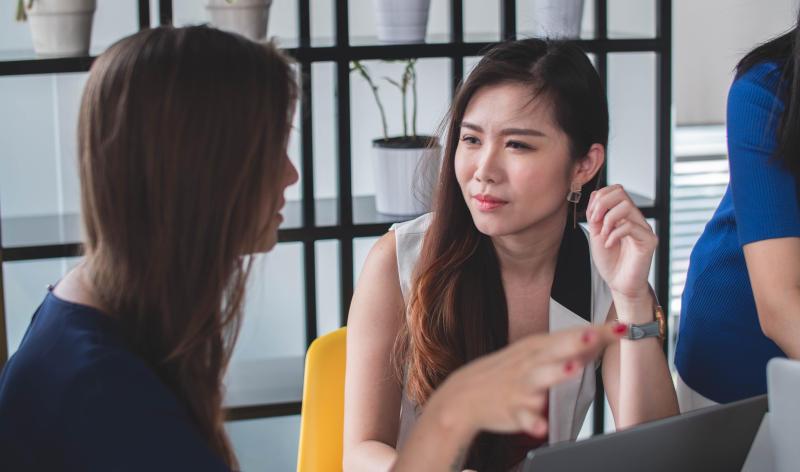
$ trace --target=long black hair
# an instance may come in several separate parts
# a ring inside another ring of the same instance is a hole
[[[780,77],[778,82],[780,90],[775,93],[784,101],[784,108],[779,117],[772,116],[778,119],[776,135],[776,148],[772,157],[782,164],[785,169],[795,176],[795,180],[800,180],[800,122],[800,12],[794,28],[788,32],[757,47],[744,56],[736,66],[736,79],[741,76],[757,64],[765,62],[777,62],[781,67]]]

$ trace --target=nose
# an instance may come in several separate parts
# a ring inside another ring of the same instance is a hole
[[[478,182],[487,183],[497,183],[501,177],[502,173],[501,162],[501,158],[500,154],[494,145],[483,146],[475,171],[474,177]]]
[[[296,168],[287,155],[286,158],[286,165],[284,171],[284,178],[283,180],[284,188],[291,186],[299,181],[299,174]]]

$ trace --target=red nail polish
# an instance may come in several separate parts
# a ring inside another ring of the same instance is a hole
[[[548,433],[548,427],[546,421],[542,420],[541,420],[536,423],[534,430],[534,435],[537,437],[546,437]]]
[[[581,338],[581,339],[584,344],[588,344],[592,341],[594,340],[595,334],[591,331],[588,331],[584,332]]]
[[[622,334],[628,331],[628,326],[625,324],[617,321],[613,327],[613,329],[614,333],[618,334]]]
[[[567,362],[564,367],[564,370],[569,373],[573,372],[575,370],[576,366],[574,361],[571,360]]]

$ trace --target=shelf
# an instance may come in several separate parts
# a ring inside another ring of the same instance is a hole
[[[3,261],[15,261],[64,257],[72,257],[78,255],[83,236],[79,214],[64,214],[39,216],[11,217],[0,220],[2,235]],[[284,218],[279,230],[279,242],[310,241],[348,237],[379,236],[387,230],[391,223],[405,221],[414,216],[397,216],[380,214],[375,209],[374,198],[370,196],[353,197],[353,214],[354,224],[351,228],[339,226],[338,209],[338,198],[319,199],[315,201],[316,226],[309,228],[302,228],[302,203],[298,201],[288,201],[281,212]]]
[[[285,218],[279,230],[279,242],[304,241],[356,237],[379,236],[386,232],[391,224],[412,219],[415,216],[386,215],[376,212],[374,197],[370,196],[353,197],[353,226],[347,227],[340,225],[338,215],[338,198],[319,199],[315,201],[316,226],[306,229],[302,225],[302,203],[298,201],[288,201],[281,213]],[[82,238],[81,220],[78,214],[1,218],[3,261],[16,261],[78,256]],[[647,218],[658,218],[654,200],[636,194],[631,194],[632,199]]]
[[[375,36],[349,36],[349,46],[391,46],[396,44],[382,42]],[[443,44],[451,42],[451,36],[448,34],[427,34],[424,41],[416,43],[407,43],[407,45]]]
[[[2,245],[4,250],[13,248],[61,245],[79,243],[83,238],[80,216],[76,214],[65,214],[61,215],[33,216],[2,218]]]
[[[294,38],[284,42],[277,40],[280,47],[286,52],[300,62],[318,62],[389,59],[399,59],[411,57],[451,57],[474,56],[496,41],[452,43],[440,42],[411,44],[385,45],[378,43],[377,38],[355,38],[359,42],[345,46],[324,46],[300,47]],[[37,58],[32,51],[0,51],[0,76],[31,74],[43,74],[88,71],[96,56],[49,58]],[[589,53],[615,52],[657,52],[666,51],[670,46],[660,39],[629,38],[624,39],[580,39],[575,41]],[[469,35],[467,39],[475,39],[473,35]]]
[[[235,361],[230,364],[223,381],[226,389],[223,406],[227,410],[226,419],[233,420],[299,414],[302,397],[304,362],[304,356]]]

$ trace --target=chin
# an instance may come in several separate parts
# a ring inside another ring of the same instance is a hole
[[[269,233],[262,241],[257,244],[252,253],[266,253],[271,251],[277,245],[278,239],[277,230],[276,230]]]
[[[476,218],[474,214],[472,219],[475,226],[479,232],[490,237],[499,236],[506,234],[508,230],[506,221],[502,221],[502,218],[490,217],[481,214]]]

